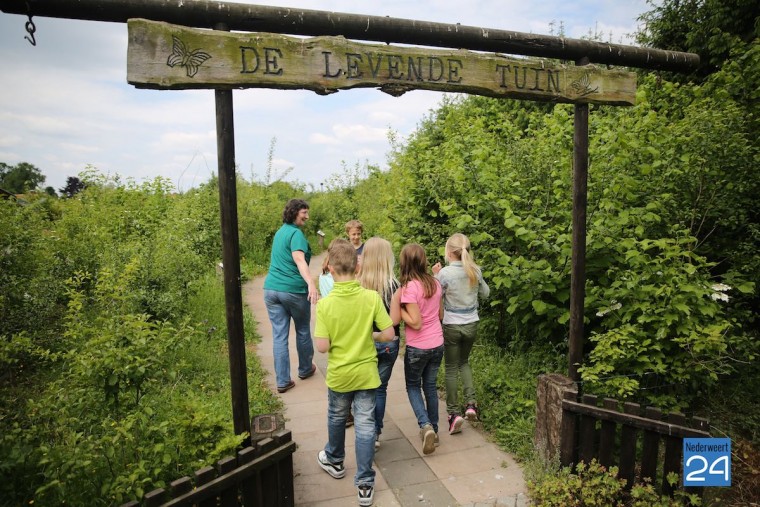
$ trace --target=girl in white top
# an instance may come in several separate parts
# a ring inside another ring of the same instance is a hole
[[[449,415],[449,433],[460,433],[463,422],[461,407],[458,397],[458,381],[461,376],[463,387],[463,394],[466,404],[464,415],[470,421],[477,420],[478,414],[471,368],[469,362],[469,357],[476,338],[479,319],[478,310],[478,299],[487,297],[490,291],[482,276],[481,270],[474,261],[471,253],[469,240],[464,234],[456,233],[449,238],[446,244],[445,251],[447,266],[442,268],[440,262],[433,266],[432,270],[442,287],[444,313],[443,322],[445,373],[445,378],[447,397],[447,411]]]

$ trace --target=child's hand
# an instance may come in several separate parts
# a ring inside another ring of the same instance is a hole
[[[436,264],[432,266],[432,271],[434,275],[437,275],[442,268],[442,266],[440,262],[437,262]]]

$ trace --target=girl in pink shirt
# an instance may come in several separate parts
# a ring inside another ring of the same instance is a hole
[[[417,244],[407,244],[401,251],[399,259],[401,288],[394,294],[391,306],[391,318],[395,323],[402,319],[405,324],[406,350],[404,357],[404,367],[406,387],[409,400],[418,422],[422,444],[423,454],[430,454],[435,450],[439,422],[436,380],[443,356],[444,348],[441,321],[444,312],[441,303],[442,291],[439,282],[427,272],[427,259],[423,248]]]

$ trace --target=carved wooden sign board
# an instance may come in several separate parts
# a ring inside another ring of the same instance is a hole
[[[306,89],[321,94],[330,94],[344,89],[373,87],[395,96],[416,89],[472,94],[496,97],[575,103],[633,105],[635,101],[636,74],[618,70],[609,70],[592,65],[582,66],[564,65],[551,60],[524,59],[462,50],[448,50],[360,43],[340,37],[299,38],[267,33],[237,33],[199,29],[140,19],[128,21],[128,82],[139,88],[166,89],[224,89],[249,88]]]

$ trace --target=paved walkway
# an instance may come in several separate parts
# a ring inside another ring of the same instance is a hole
[[[529,505],[522,471],[511,456],[489,442],[480,430],[466,422],[460,435],[449,435],[446,430],[445,402],[441,404],[440,446],[431,455],[423,455],[417,423],[405,391],[403,369],[403,358],[399,356],[389,384],[384,430],[375,457],[376,482],[374,506],[424,506],[521,507]],[[337,481],[321,469],[317,463],[317,454],[327,441],[327,392],[324,380],[328,355],[315,352],[316,374],[305,381],[298,380],[296,373],[297,359],[293,342],[294,332],[291,326],[291,368],[296,387],[280,396],[285,405],[286,428],[290,430],[297,447],[294,458],[295,505],[301,507],[337,507],[358,505],[353,479],[356,469],[354,450],[354,433],[351,427],[346,433],[346,477]],[[268,372],[269,386],[275,388],[271,329],[263,299],[263,277],[259,277],[243,286],[243,299],[254,315],[262,341],[255,348],[263,366]],[[310,262],[312,272],[316,277],[323,260],[319,255]]]

